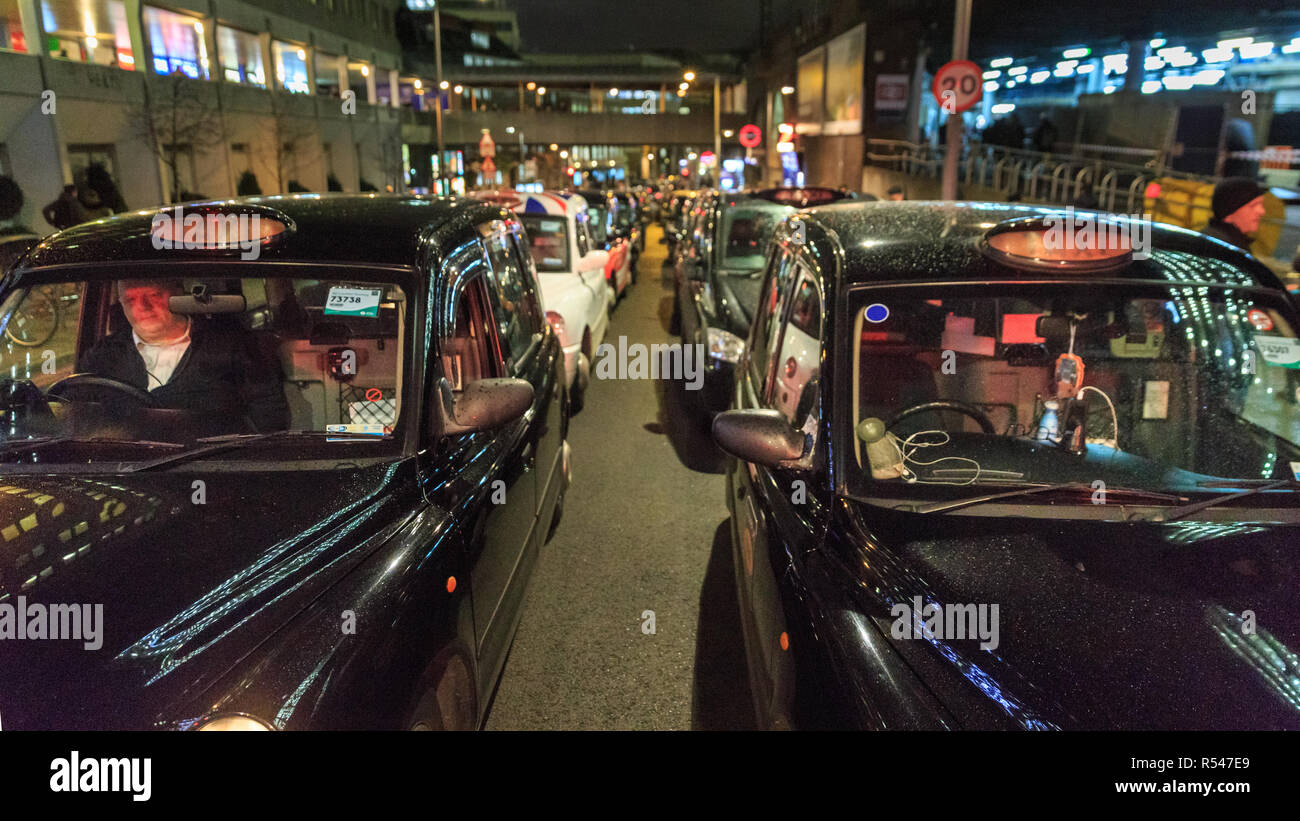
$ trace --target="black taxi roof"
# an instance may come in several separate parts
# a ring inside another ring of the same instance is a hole
[[[199,202],[128,212],[75,226],[45,238],[31,253],[17,272],[53,265],[192,259],[237,260],[239,256],[200,249],[155,249],[151,231],[155,215],[211,209],[235,211],[239,206],[263,206],[291,218],[295,228],[258,250],[257,262],[336,262],[408,266],[416,264],[421,255],[421,245],[439,229],[468,228],[488,220],[511,216],[502,207],[467,198],[433,198],[388,194],[348,194],[336,193],[263,196]]]
[[[836,243],[843,250],[844,262],[840,285],[917,281],[983,281],[1048,277],[1087,279],[1088,273],[1037,273],[1000,264],[981,253],[980,241],[990,229],[1006,221],[1025,217],[1068,217],[1066,208],[990,202],[952,201],[847,201],[800,210],[809,220],[808,241],[819,258],[834,253]],[[1189,230],[1165,224],[1150,223],[1150,256],[1132,261],[1127,267],[1106,277],[1149,281],[1254,285],[1280,289],[1284,287],[1271,270],[1253,257],[1230,245]],[[1073,210],[1076,221],[1087,219],[1114,220],[1118,215],[1084,209]]]

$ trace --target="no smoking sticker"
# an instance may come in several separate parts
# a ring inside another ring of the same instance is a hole
[[[1248,312],[1247,316],[1249,321],[1254,328],[1259,331],[1269,331],[1274,328],[1274,324],[1270,316],[1266,311],[1256,308],[1252,308]]]

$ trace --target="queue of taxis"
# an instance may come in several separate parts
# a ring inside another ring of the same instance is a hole
[[[1300,612],[1294,586],[1300,567],[1300,316],[1274,273],[1246,253],[1192,231],[1089,212],[1074,213],[1090,234],[1062,230],[1063,213],[1004,203],[838,203],[804,210],[782,222],[766,262],[756,316],[737,366],[733,407],[714,418],[713,437],[734,459],[726,473],[736,585],[755,709],[761,727],[1036,729],[1299,729],[1295,689]]]
[[[517,215],[495,204],[391,196],[311,195],[190,204],[89,222],[46,238],[17,263],[0,287],[0,327],[9,330],[31,313],[42,322],[53,294],[59,319],[37,347],[6,342],[0,399],[0,602],[18,615],[0,625],[6,637],[64,640],[0,642],[0,718],[4,729],[138,729],[473,728],[480,725],[509,648],[532,571],[559,518],[570,466],[563,349],[544,313],[524,227]]]

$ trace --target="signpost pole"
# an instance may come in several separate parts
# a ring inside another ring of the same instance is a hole
[[[942,200],[955,200],[957,196],[958,165],[963,143],[963,120],[961,114],[949,112],[947,117],[946,134],[946,149],[942,177]],[[953,61],[967,60],[972,0],[956,0],[953,40]]]
[[[439,179],[435,194],[451,193],[441,191],[441,179],[447,177],[444,165],[444,138],[443,134],[442,85],[441,34],[439,5],[435,0],[433,12],[434,16],[436,79],[436,96],[435,115],[436,137],[438,156]]]

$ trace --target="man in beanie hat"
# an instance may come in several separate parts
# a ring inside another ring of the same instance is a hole
[[[1200,232],[1248,251],[1252,241],[1251,235],[1257,231],[1265,212],[1264,197],[1266,190],[1254,180],[1246,177],[1228,177],[1215,186],[1212,196],[1212,219]]]

